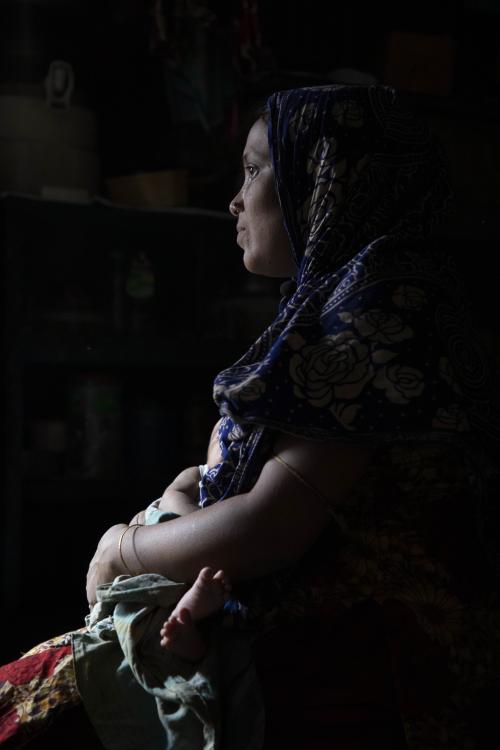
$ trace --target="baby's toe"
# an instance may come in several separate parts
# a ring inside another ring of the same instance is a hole
[[[202,569],[199,574],[198,579],[203,583],[210,583],[213,579],[214,577],[212,568],[207,566]]]
[[[214,580],[217,580],[222,587],[225,593],[228,593],[231,589],[231,585],[228,578],[223,570],[219,570],[214,576]]]
[[[171,635],[178,629],[179,625],[179,618],[175,616],[172,616],[167,622],[164,629],[165,635],[169,636]]]
[[[227,586],[229,582],[224,571],[220,570],[214,575],[213,580],[215,580],[224,587],[226,587]]]
[[[192,618],[190,613],[188,609],[186,608],[182,608],[179,613],[178,616],[178,622],[182,625],[188,625],[192,623]]]

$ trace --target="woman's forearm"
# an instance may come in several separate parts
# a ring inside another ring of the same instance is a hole
[[[102,537],[90,565],[87,580],[88,602],[94,602],[97,587],[130,570],[157,573],[177,581],[193,582],[204,565],[223,570],[233,580],[258,578],[299,561],[333,518],[342,527],[342,514],[336,518],[335,508],[344,504],[370,464],[374,450],[372,444],[328,443],[313,443],[284,436],[275,442],[275,455],[266,462],[255,484],[249,493],[228,498],[184,516],[158,525],[130,527],[121,524],[111,527]]]
[[[137,528],[134,534],[129,533],[123,538],[122,553],[132,568],[159,573],[173,580],[191,582],[195,580],[201,568],[207,565],[218,569],[223,568],[232,580],[254,577],[260,572],[268,572],[269,555],[256,552],[256,520],[249,509],[247,496],[237,496],[209,507],[198,509],[196,513],[189,513],[165,523]]]
[[[131,566],[158,573],[177,581],[193,582],[201,567],[208,566],[225,571],[232,580],[258,578],[285,567],[299,560],[331,518],[326,508],[314,495],[308,496],[307,489],[275,461],[271,460],[266,463],[256,484],[249,493],[231,497],[183,517],[161,524],[138,528],[134,535],[128,533],[124,539],[124,554],[132,561]],[[346,483],[341,480],[340,469],[336,485],[339,496],[344,494]]]
[[[258,576],[277,568],[275,550],[270,554],[265,544],[257,544],[257,519],[247,501],[248,495],[234,497],[206,508],[159,524],[131,527],[125,524],[118,524],[109,528],[101,538],[87,575],[87,597],[90,605],[96,602],[98,585],[112,582],[119,574],[137,575],[141,573],[157,573],[175,581],[193,583],[201,569],[206,566],[224,570],[232,580],[246,579]]]

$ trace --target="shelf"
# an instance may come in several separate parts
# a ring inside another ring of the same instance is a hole
[[[162,338],[149,335],[134,337],[114,332],[84,336],[69,332],[45,334],[26,332],[18,338],[15,353],[18,360],[27,365],[79,366],[86,367],[112,367],[135,366],[140,367],[167,366],[180,368],[205,366],[219,368],[230,365],[244,353],[245,347],[240,343],[226,340],[200,341],[189,339],[168,341]]]
[[[88,201],[57,200],[37,195],[11,192],[0,192],[0,207],[12,211],[18,210],[47,215],[53,214],[60,217],[61,212],[68,214],[77,214],[102,219],[107,217],[111,220],[122,220],[126,218],[133,220],[157,223],[166,220],[170,223],[177,220],[185,226],[186,219],[205,224],[209,221],[225,224],[235,223],[234,218],[226,211],[219,211],[190,206],[169,207],[161,208],[150,207],[138,208],[112,201],[102,196],[94,196]]]

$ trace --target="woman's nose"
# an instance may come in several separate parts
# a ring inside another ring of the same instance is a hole
[[[229,205],[229,211],[234,217],[238,216],[241,210],[241,202],[238,197],[238,195],[237,194],[231,201]]]

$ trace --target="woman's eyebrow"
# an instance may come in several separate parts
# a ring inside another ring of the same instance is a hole
[[[246,163],[250,158],[250,160],[255,158],[260,159],[264,161],[268,158],[267,154],[257,149],[252,148],[244,152],[242,158],[243,163]]]

